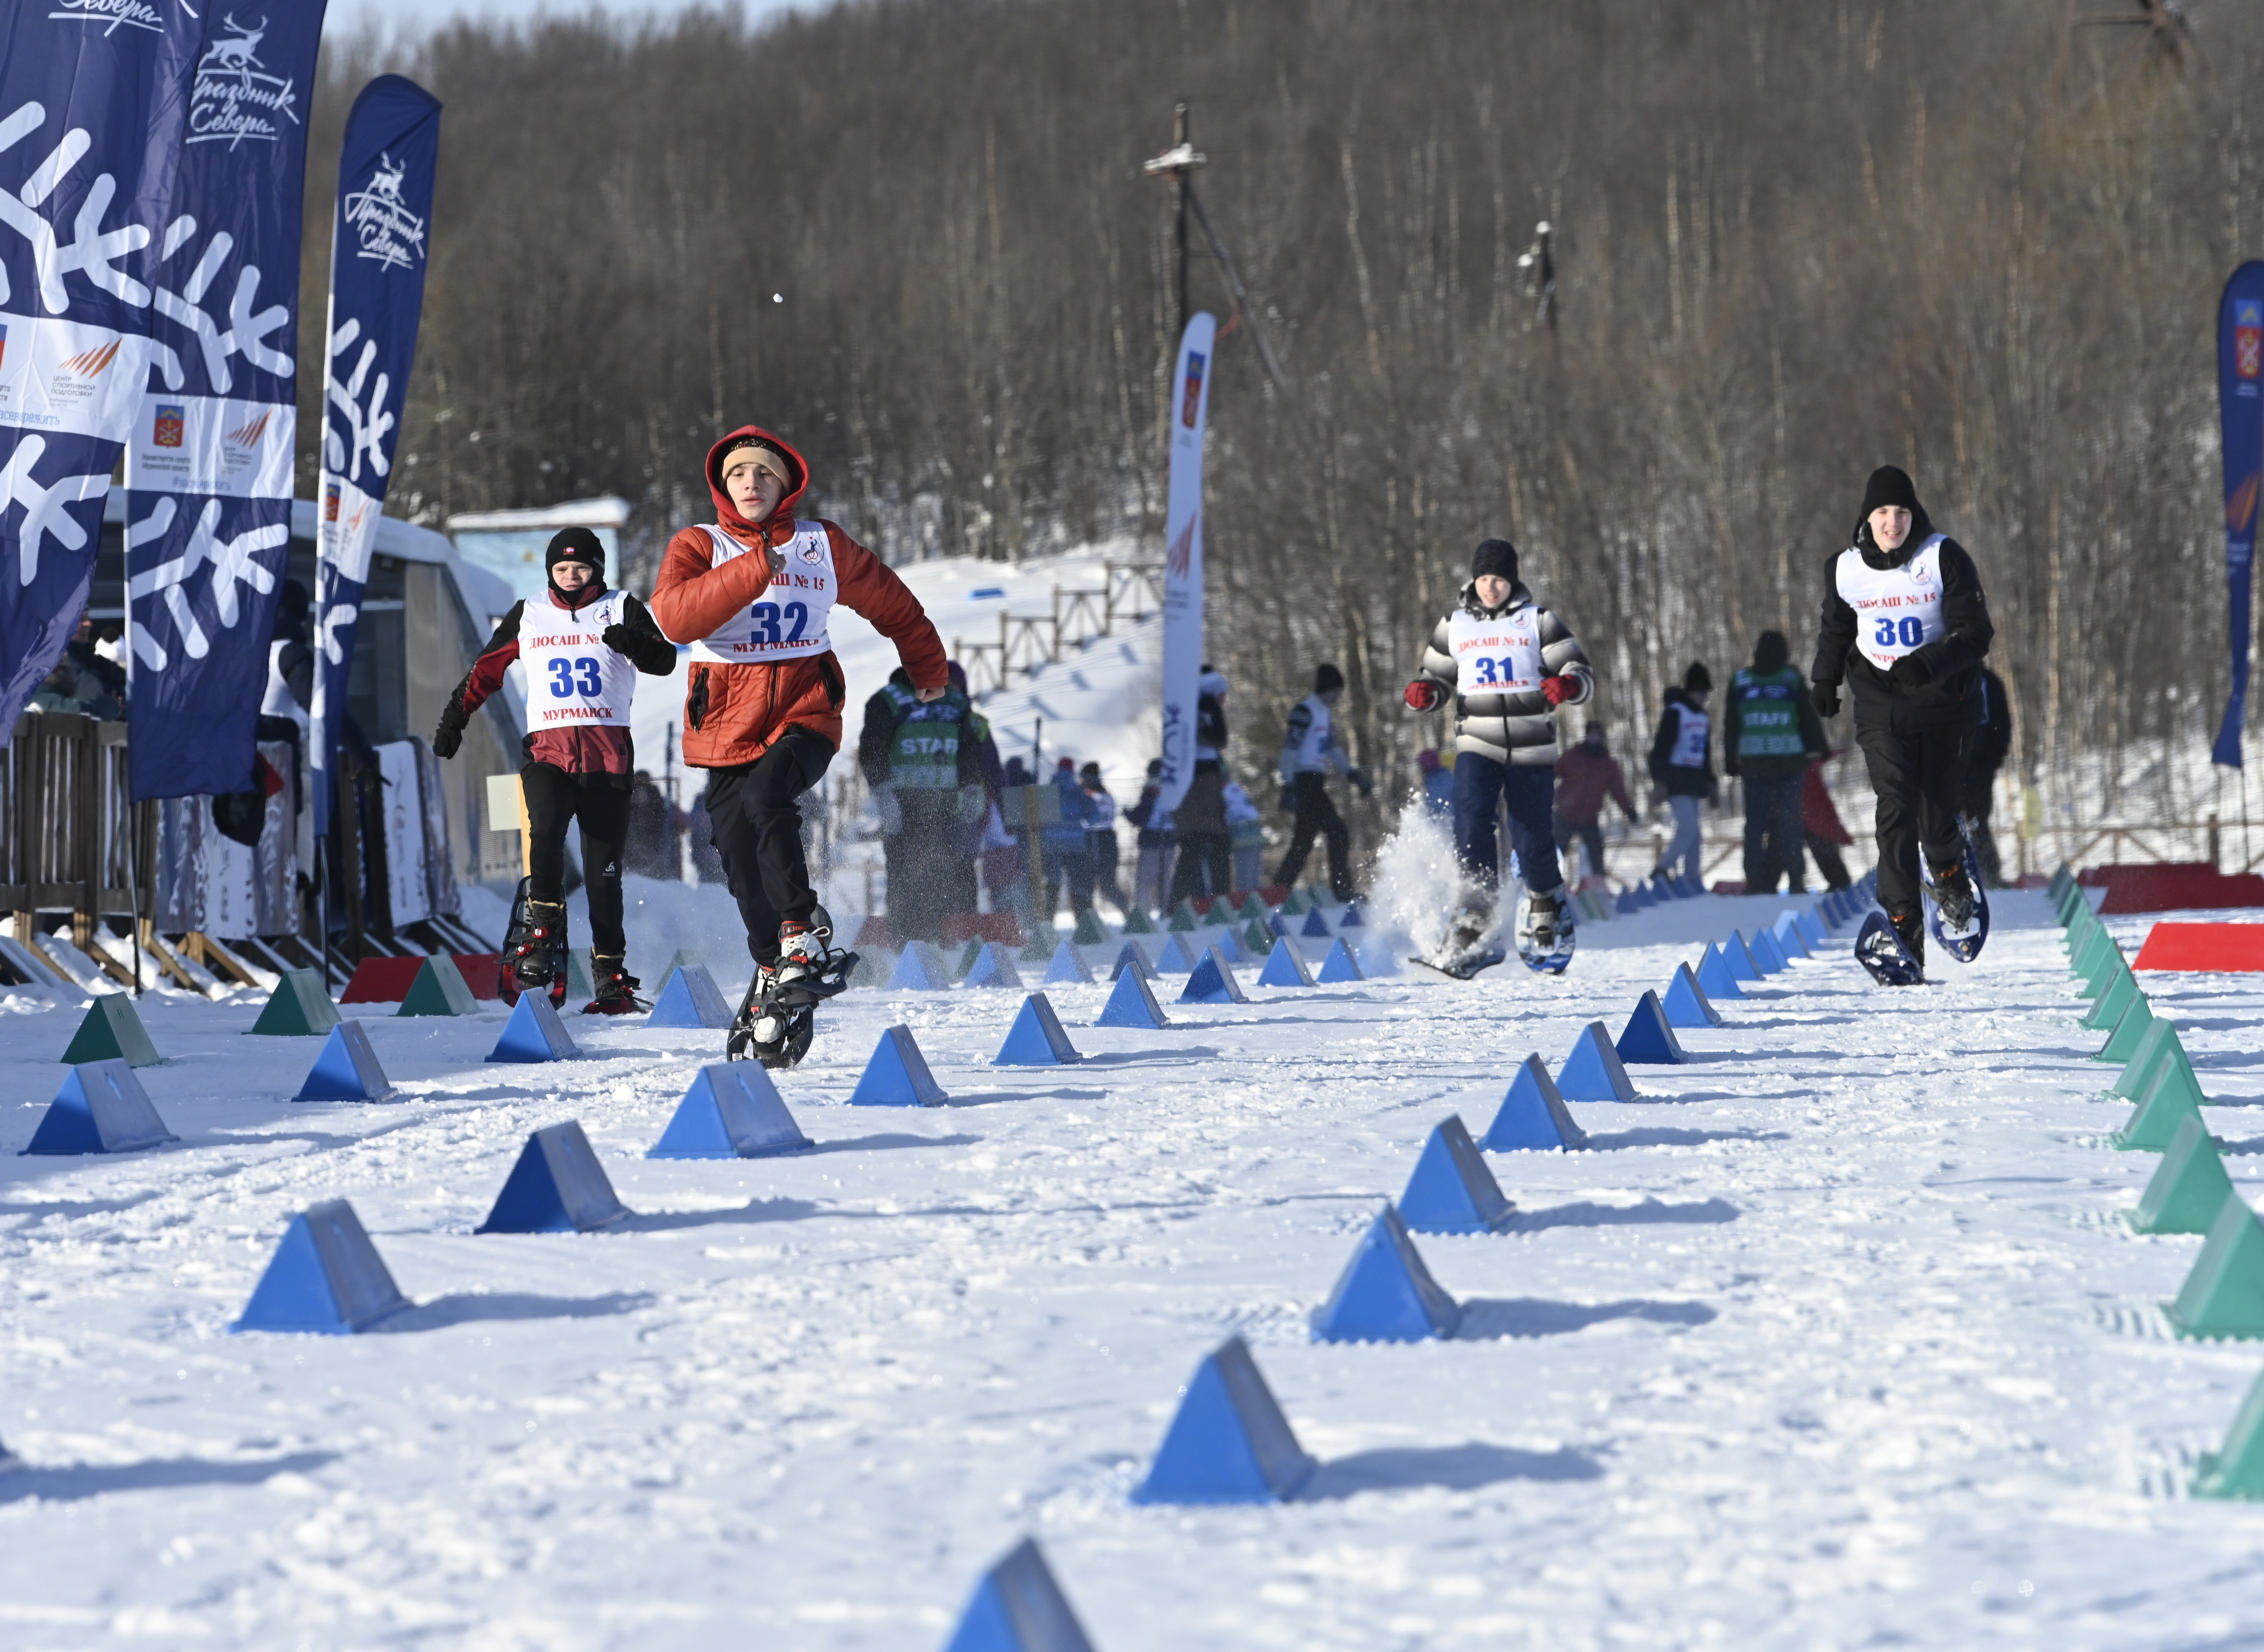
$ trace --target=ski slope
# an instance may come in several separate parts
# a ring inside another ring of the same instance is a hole
[[[2156,1161],[2100,1145],[2117,1125],[2043,895],[2006,894],[1984,960],[1921,991],[1877,990],[1838,946],[1725,1006],[1722,1030],[1685,1032],[1691,1066],[1636,1069],[1639,1103],[1572,1105],[1593,1150],[1489,1156],[1520,1216],[1505,1235],[1416,1242],[1467,1320],[1456,1340],[1408,1345],[1316,1344],[1305,1323],[1434,1126],[1453,1112],[1479,1133],[1527,1051],[1557,1063],[1591,1018],[1617,1026],[1703,939],[1774,917],[1774,902],[1704,898],[1588,929],[1570,975],[1250,991],[1250,1005],[1179,1008],[1154,1032],[1093,1029],[1105,985],[1050,989],[1085,1062],[1061,1070],[990,1067],[1017,994],[853,992],[821,1015],[816,1050],[780,1087],[817,1150],[758,1162],[654,1162],[642,1157],[720,1035],[567,1018],[591,1059],[546,1068],[485,1065],[503,1018],[365,1021],[405,1100],[383,1105],[290,1104],[316,1041],[243,1037],[257,1007],[145,1000],[163,1064],[140,1075],[180,1145],[120,1158],[21,1158],[80,1009],[13,994],[0,1033],[12,1092],[0,1154],[0,1437],[22,1461],[0,1474],[0,1644],[30,1652],[118,1648],[892,1648],[941,1646],[981,1569],[1034,1532],[1098,1648],[2231,1648],[2264,1624],[2264,1509],[2188,1500],[2183,1488],[2264,1363],[2264,1346],[2180,1343],[2160,1317],[2202,1241],[2133,1236],[2121,1224]],[[1200,1358],[1238,1330],[1321,1469],[1306,1497],[1277,1508],[1135,1508],[1126,1503]],[[292,1214],[325,1197],[350,1198],[416,1309],[381,1332],[341,1339],[229,1333]],[[473,1235],[529,1130],[578,1118],[635,1221],[602,1235]],[[2264,1098],[2254,982],[2150,977],[2215,1097]],[[953,1105],[885,1112],[843,1105],[883,1027],[911,1025]],[[2231,1105],[2209,1115],[2250,1199],[2264,1133]],[[728,996],[746,967],[710,953]],[[655,902],[723,896],[653,884]]]

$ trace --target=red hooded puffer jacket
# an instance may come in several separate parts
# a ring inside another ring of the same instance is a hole
[[[699,526],[678,531],[666,548],[649,609],[664,633],[678,644],[700,641],[763,596],[773,577],[768,553],[795,532],[794,506],[809,485],[808,462],[788,443],[751,424],[733,431],[708,451],[705,471],[722,529],[737,542],[766,554],[737,556],[715,567],[712,538]],[[807,728],[839,750],[847,688],[838,660],[831,652],[802,659],[724,664],[693,660],[687,677],[684,757],[688,765],[705,768],[733,767],[758,760],[791,726]],[[863,616],[894,643],[916,689],[940,689],[947,682],[947,659],[939,636],[916,598],[890,569],[834,524],[824,520],[838,578],[837,603]],[[737,512],[722,485],[720,462],[729,445],[751,435],[785,453],[795,475],[779,505],[763,523],[751,523]]]

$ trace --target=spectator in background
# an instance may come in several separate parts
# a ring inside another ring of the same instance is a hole
[[[1169,905],[1196,895],[1224,895],[1231,880],[1230,840],[1224,815],[1223,755],[1229,732],[1223,703],[1230,690],[1227,677],[1206,663],[1199,680],[1196,757],[1193,779],[1170,820],[1178,855],[1170,890]]]
[[[1444,821],[1451,819],[1453,788],[1453,772],[1451,764],[1442,761],[1440,752],[1434,747],[1419,751],[1417,756],[1421,801],[1426,812]]]
[[[1170,830],[1156,822],[1154,816],[1160,789],[1161,759],[1152,759],[1147,768],[1145,779],[1138,801],[1124,811],[1125,818],[1136,828],[1136,857],[1133,896],[1136,906],[1151,914],[1160,909],[1172,880],[1172,845]]]
[[[1839,849],[1854,842],[1839,816],[1823,776],[1824,764],[1843,754],[1832,752],[1811,759],[1803,779],[1801,797],[1802,818],[1805,844],[1831,891],[1849,889],[1852,880]]]
[[[1675,831],[1653,875],[1686,878],[1693,888],[1702,888],[1701,801],[1714,801],[1718,789],[1709,755],[1710,719],[1706,707],[1713,681],[1703,662],[1691,663],[1680,686],[1665,690],[1660,721],[1648,759],[1648,773],[1668,801]]]
[[[1232,868],[1231,884],[1236,891],[1252,891],[1264,884],[1262,862],[1265,842],[1261,811],[1237,780],[1229,780],[1223,790],[1223,814],[1228,827]]]
[[[1071,911],[1081,914],[1092,907],[1094,880],[1088,825],[1094,809],[1079,783],[1073,757],[1060,757],[1052,782],[1059,803],[1060,821],[1041,829],[1043,854],[1044,905],[1038,920],[1044,924],[1060,909],[1060,899],[1064,885]]]
[[[1751,666],[1736,672],[1725,702],[1724,769],[1743,780],[1745,803],[1745,867],[1747,895],[1774,893],[1781,878],[1795,894],[1803,891],[1805,878],[1801,797],[1803,779],[1812,757],[1825,754],[1829,746],[1803,673],[1789,663],[1789,642],[1782,634],[1770,629],[1757,638]]]
[[[1583,740],[1563,754],[1555,765],[1556,784],[1553,822],[1554,843],[1561,856],[1577,841],[1586,849],[1589,873],[1601,878],[1607,871],[1600,814],[1607,798],[1616,801],[1630,822],[1638,814],[1627,792],[1622,765],[1608,751],[1602,722],[1592,719],[1586,725]],[[1578,867],[1568,881],[1578,882]]]
[[[1339,902],[1353,900],[1349,830],[1326,794],[1325,779],[1331,771],[1345,774],[1364,797],[1370,790],[1365,773],[1352,764],[1334,729],[1333,709],[1342,696],[1346,682],[1339,668],[1324,663],[1316,669],[1313,692],[1291,709],[1279,763],[1284,807],[1295,815],[1291,840],[1275,876],[1276,883],[1293,886],[1303,873],[1317,836],[1324,838],[1328,849],[1330,888]]]
[[[947,680],[940,696],[925,699],[914,690],[909,671],[900,665],[867,703],[856,755],[882,822],[887,859],[889,926],[895,939],[939,939],[945,917],[974,911],[977,901],[972,843],[960,830],[982,822],[986,800],[980,752],[983,728],[964,691]]]
[[[1995,779],[2011,749],[2012,715],[2009,695],[2001,677],[1985,666],[1982,673],[1982,713],[1968,757],[1961,808],[1970,822],[1976,859],[1986,887],[2004,887],[2001,861],[1991,826]]]
[[[1115,826],[1117,809],[1114,799],[1105,786],[1098,762],[1087,762],[1079,772],[1080,782],[1092,811],[1087,823],[1094,891],[1121,910],[1128,913],[1127,900],[1119,882],[1120,850]]]

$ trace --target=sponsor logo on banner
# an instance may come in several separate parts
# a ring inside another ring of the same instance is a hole
[[[120,350],[120,341],[114,338],[108,343],[76,354],[60,364],[62,374],[91,381],[107,370],[114,361]]]
[[[2253,524],[2260,489],[2260,475],[2253,474],[2227,498],[2226,518],[2229,530],[2236,535],[2247,533]]]
[[[377,261],[388,270],[404,269],[423,262],[425,253],[425,220],[405,206],[400,197],[407,169],[382,154],[367,183],[347,196],[341,211],[342,221],[356,232],[359,257]]]
[[[2264,301],[2235,301],[2234,351],[2236,373],[2240,379],[2254,380],[2264,375]]]
[[[323,521],[334,524],[338,520],[340,504],[340,484],[334,481],[327,484],[324,494]]]
[[[1195,425],[1205,373],[1206,356],[1191,351],[1188,354],[1181,416],[1183,426],[1191,430]]]
[[[5,324],[0,324],[0,370],[4,370],[4,362],[7,330]]]
[[[112,330],[64,320],[26,317],[16,313],[0,322],[0,336],[8,345],[0,369],[0,426],[61,431],[116,439],[140,426],[141,379],[146,374],[147,340],[125,337]]]
[[[226,432],[226,441],[239,447],[249,450],[258,447],[272,417],[272,409],[262,411],[257,418]]]
[[[1167,552],[1167,573],[1177,576],[1185,576],[1190,569],[1194,540],[1200,520],[1199,512],[1190,516],[1181,533],[1170,546]]]
[[[160,404],[156,407],[152,434],[153,444],[159,447],[178,448],[184,445],[185,409],[180,404]]]
[[[127,486],[136,489],[248,498],[291,497],[296,412],[288,405],[210,397],[182,396],[177,401],[151,398],[127,447]]]
[[[53,8],[47,13],[47,19],[83,23],[98,26],[105,36],[114,34],[120,27],[129,27],[160,33],[165,26],[165,12],[148,0],[49,0]]]
[[[256,53],[266,32],[266,18],[248,28],[230,12],[221,20],[230,34],[208,45],[197,66],[192,89],[185,143],[226,142],[233,149],[246,141],[274,142],[283,136],[285,127],[301,126],[300,90],[289,78],[267,73]]]

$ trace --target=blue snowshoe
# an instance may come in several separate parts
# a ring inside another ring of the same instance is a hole
[[[1990,923],[1989,903],[1968,827],[1961,817],[1960,825],[1963,845],[1958,868],[1953,877],[1927,886],[1930,898],[1929,927],[1936,942],[1958,962],[1970,963],[1979,954],[1988,936]]]
[[[1517,930],[1517,949],[1524,963],[1534,972],[1561,975],[1571,960],[1577,939],[1573,910],[1567,890],[1561,888],[1546,895],[1528,895],[1525,914]]]
[[[1855,959],[1878,983],[1887,986],[1908,986],[1924,984],[1923,955],[1907,946],[1885,911],[1875,909],[1867,917],[1854,946]]]

